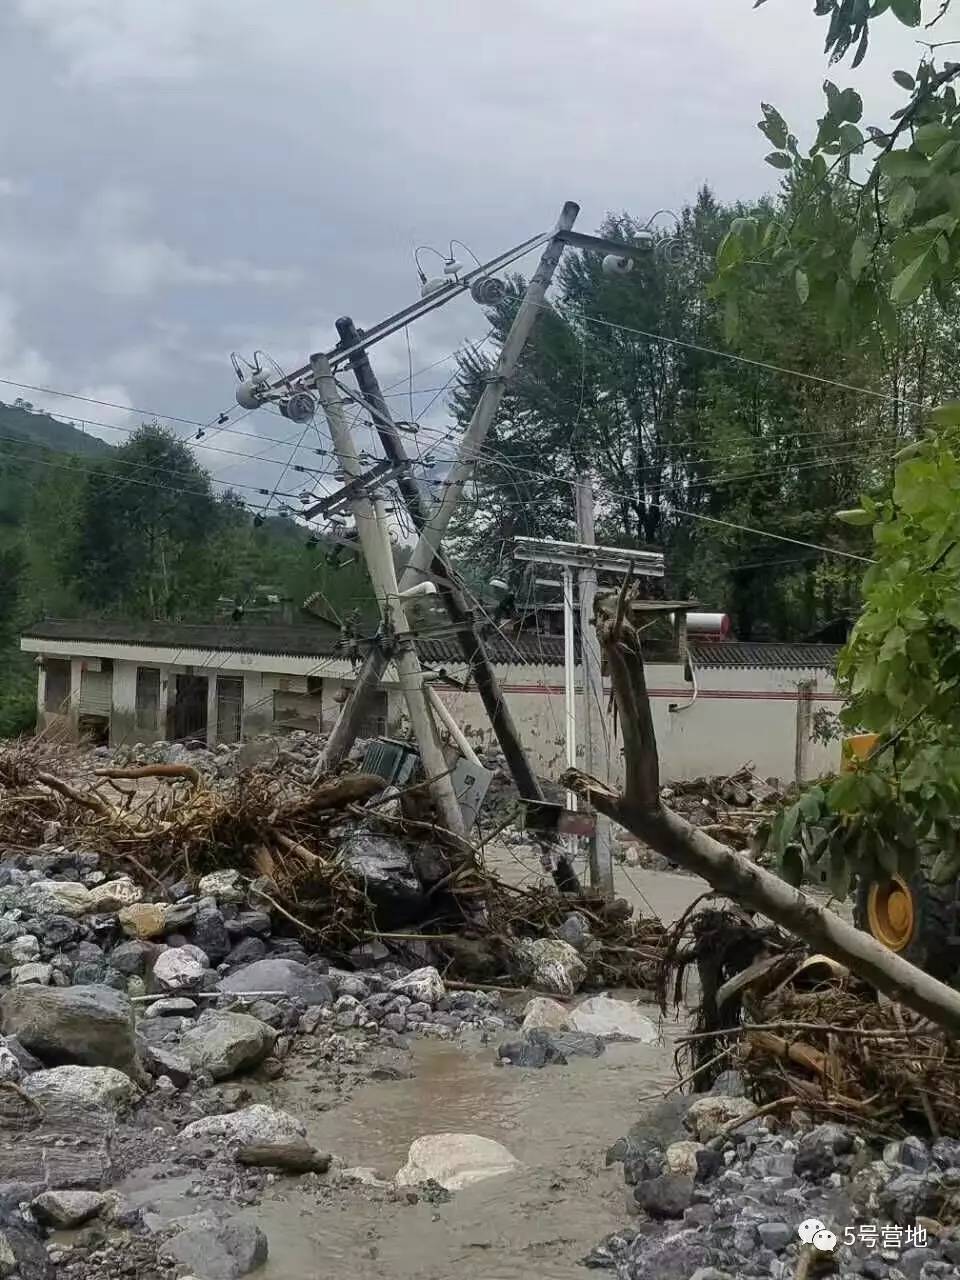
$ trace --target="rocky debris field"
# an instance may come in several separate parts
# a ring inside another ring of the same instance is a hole
[[[789,1280],[832,1273],[840,1280],[931,1280],[960,1274],[960,1140],[925,1141],[913,1136],[887,1143],[870,1142],[852,1128],[832,1123],[819,1124],[799,1109],[781,1120],[771,1115],[755,1118],[756,1104],[742,1096],[742,1081],[729,1071],[718,1079],[711,1094],[673,1099],[639,1123],[610,1149],[606,1160],[623,1165],[628,1223],[584,1258],[586,1267],[609,1270],[621,1280]]]

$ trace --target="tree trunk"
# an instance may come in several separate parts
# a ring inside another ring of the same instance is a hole
[[[761,912],[816,950],[840,962],[894,1000],[960,1037],[960,993],[915,967],[797,889],[707,835],[661,805],[659,794],[659,763],[638,632],[625,617],[626,599],[623,593],[614,618],[604,617],[598,623],[598,633],[608,661],[624,744],[626,789],[623,795],[576,769],[566,770],[560,782],[661,854],[708,881],[714,888],[747,908]]]

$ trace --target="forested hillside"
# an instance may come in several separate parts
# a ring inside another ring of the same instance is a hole
[[[324,544],[308,546],[308,532],[289,518],[258,519],[234,494],[215,492],[211,478],[182,440],[156,425],[144,425],[121,446],[114,449],[42,415],[16,414],[11,421],[29,420],[30,435],[3,430],[0,442],[0,737],[32,726],[35,692],[33,663],[18,651],[20,627],[38,616],[88,616],[205,621],[224,615],[224,600],[252,604],[257,587],[265,584],[290,599],[295,610],[319,588],[333,615],[370,614],[374,603],[365,575],[356,563],[339,568],[328,565]]]

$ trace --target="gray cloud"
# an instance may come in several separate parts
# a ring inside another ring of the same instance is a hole
[[[798,127],[811,124],[820,108],[823,27],[798,0],[772,0],[754,13],[748,0],[594,0],[490,0],[483,5],[385,0],[286,0],[277,6],[244,0],[9,0],[0,18],[6,61],[5,157],[0,197],[0,375],[70,389],[113,388],[100,398],[206,421],[232,400],[229,352],[264,347],[286,367],[335,342],[334,319],[345,311],[367,326],[416,297],[413,246],[459,237],[483,258],[550,225],[566,197],[580,200],[584,229],[594,228],[608,210],[678,208],[707,180],[723,199],[755,196],[776,182],[755,126],[761,100],[773,101]],[[414,370],[419,412],[453,369],[449,354],[464,340],[484,335],[483,314],[462,300],[410,329]],[[832,78],[861,87],[876,119],[897,105],[889,69],[915,61],[910,35],[891,20],[878,24],[872,55],[856,74],[835,67]],[[259,413],[236,427],[267,439],[211,435],[210,444],[287,461],[297,433],[274,415]],[[268,458],[249,463],[210,450],[199,454],[216,476],[268,484],[281,472]],[[376,349],[375,360],[384,384],[407,378],[407,346],[401,334]],[[444,427],[444,395],[430,411],[430,428]]]

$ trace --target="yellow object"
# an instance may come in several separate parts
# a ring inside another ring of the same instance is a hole
[[[849,737],[843,740],[842,747],[841,772],[850,772],[858,761],[864,760],[878,743],[880,735],[876,734],[862,734]]]
[[[915,903],[910,886],[898,875],[894,875],[888,882],[881,884],[876,883],[870,886],[867,903],[867,919],[870,931],[874,938],[894,952],[905,950],[913,938],[916,921]]]

